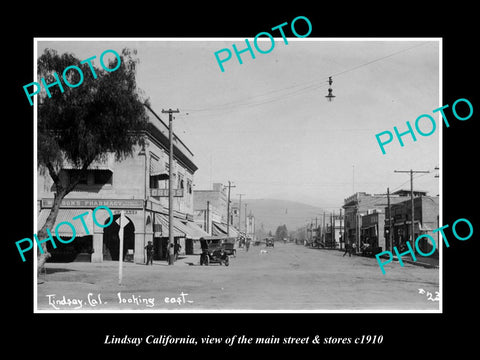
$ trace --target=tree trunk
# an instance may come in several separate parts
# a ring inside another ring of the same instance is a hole
[[[54,198],[53,205],[47,218],[45,223],[39,231],[38,230],[37,236],[40,241],[45,239],[49,236],[46,230],[48,228],[52,234],[52,236],[55,236],[53,226],[55,223],[59,210],[62,200],[66,196],[67,192],[63,188],[63,187],[57,185],[57,190],[55,193]],[[41,246],[43,253],[43,255],[37,246],[37,272],[39,274],[45,263],[51,256],[47,249],[47,242],[42,242]],[[58,190],[59,187],[62,189]]]
[[[88,167],[95,158],[87,158],[80,169],[80,173],[73,177],[69,177],[64,183],[51,162],[47,162],[45,165],[55,185],[54,201],[52,207],[44,225],[42,227],[37,233],[39,241],[46,239],[49,236],[46,230],[48,228],[53,236],[55,236],[53,226],[55,223],[61,203],[64,197],[74,189],[79,182],[81,178],[86,172]],[[42,253],[37,245],[37,272],[39,274],[45,263],[51,256],[47,249],[46,242],[41,243]]]

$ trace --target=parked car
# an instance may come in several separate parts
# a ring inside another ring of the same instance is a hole
[[[200,256],[200,265],[208,265],[213,263],[217,263],[221,265],[229,266],[229,257],[223,246],[225,238],[217,237],[210,237],[206,238],[201,238],[200,242],[202,250],[202,254]]]
[[[265,239],[266,245],[266,247],[274,247],[274,238],[267,238]]]
[[[235,240],[234,238],[228,238],[223,241],[221,245],[226,254],[231,256],[236,257]]]
[[[382,247],[374,246],[362,246],[361,251],[362,256],[371,257],[373,257],[377,254],[381,252],[382,252]]]

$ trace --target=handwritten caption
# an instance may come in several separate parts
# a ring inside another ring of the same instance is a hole
[[[423,289],[417,289],[419,290],[419,294],[425,294],[427,300],[435,302],[440,300],[440,295],[439,291],[435,291],[435,299],[433,296],[432,292],[428,291],[426,291]]]
[[[93,308],[105,306],[121,306],[123,305],[136,307],[140,309],[151,309],[165,304],[169,305],[171,304],[179,306],[195,303],[189,298],[189,294],[182,291],[180,294],[173,296],[167,296],[163,297],[162,301],[157,301],[156,297],[148,297],[137,294],[122,294],[121,292],[117,292],[114,297],[107,295],[108,301],[105,299],[107,298],[100,293],[96,294],[89,292],[85,298],[76,297],[72,298],[56,294],[47,294],[46,297],[48,300],[48,305],[56,310],[78,310],[84,308]]]

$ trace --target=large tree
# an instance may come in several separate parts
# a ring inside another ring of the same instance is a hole
[[[72,191],[86,173],[92,161],[101,161],[109,154],[114,154],[118,161],[132,154],[135,145],[143,142],[143,131],[148,123],[143,99],[136,84],[136,67],[138,60],[134,58],[135,52],[124,48],[120,56],[120,66],[114,71],[107,71],[91,62],[96,78],[89,64],[84,64],[72,54],[66,53],[59,55],[55,50],[47,49],[38,59],[38,76],[48,84],[55,82],[55,72],[59,78],[65,69],[73,64],[83,70],[83,83],[80,73],[74,69],[66,72],[66,79],[71,84],[81,84],[77,87],[71,88],[63,84],[64,93],[57,84],[50,87],[51,98],[40,92],[38,110],[38,166],[43,174],[48,173],[54,182],[54,198],[53,205],[44,225],[36,234],[40,240],[48,237],[47,228],[51,230],[54,224],[63,198]],[[43,254],[38,250],[37,257],[37,268],[41,269],[50,256],[45,241],[42,245]],[[66,163],[78,170],[72,172],[72,176],[62,176],[61,171]],[[118,59],[110,60],[106,68],[115,69],[118,64]]]
[[[276,241],[283,241],[284,238],[288,238],[288,231],[286,225],[284,224],[285,225],[278,226],[275,233],[275,237]]]

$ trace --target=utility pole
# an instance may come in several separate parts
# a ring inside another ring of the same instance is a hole
[[[388,249],[390,252],[393,248],[392,240],[392,236],[391,232],[392,232],[391,220],[392,216],[391,213],[390,198],[390,194],[388,186],[387,188],[387,198],[388,216]]]
[[[204,222],[203,224],[204,226],[203,228],[206,232],[207,230],[207,209],[206,207],[203,215],[204,219],[203,218]]]
[[[245,221],[244,219],[245,225],[245,239],[247,236],[247,203],[244,204],[245,208]]]
[[[413,174],[416,173],[428,173],[431,171],[413,171],[415,170],[404,171],[394,170],[394,172],[399,173],[410,173],[410,183],[411,187],[410,191],[411,199],[411,229],[412,245],[414,242],[414,204],[413,183]]]
[[[324,245],[326,244],[326,235],[325,237],[326,231],[325,214],[325,210],[323,213],[323,218],[322,233],[322,237]]]
[[[210,213],[209,215],[210,209],[210,201],[207,200],[206,215],[206,224],[205,228],[207,233],[211,234],[210,229]]]
[[[228,190],[227,207],[227,237],[229,237],[230,216],[230,192],[231,188],[237,187],[232,185],[231,186],[231,181],[228,181]]]
[[[241,206],[241,200],[243,195],[246,195],[244,194],[238,194],[239,196],[239,216],[238,227],[240,234],[241,232],[241,209],[242,211]]]
[[[355,193],[355,167],[356,166],[352,165],[352,191],[354,195]]]
[[[333,209],[331,217],[331,222],[332,240],[332,247],[335,247],[335,214],[334,216],[335,211]]]
[[[167,110],[162,109],[162,113],[169,113],[169,247],[173,246],[174,242],[173,217],[173,117],[172,113],[179,113],[178,107],[176,111],[171,109]],[[174,265],[174,260],[173,256],[170,256],[170,251],[167,251],[169,260],[169,265]]]
[[[359,218],[360,220],[360,215],[358,212],[358,208],[357,211],[355,215],[355,241],[357,248],[358,249],[359,249],[360,229],[360,223]]]
[[[342,213],[342,208],[340,208],[339,222],[340,228],[339,237],[340,235],[339,242],[339,248],[342,249],[341,244],[341,243],[345,241],[343,232],[343,228],[342,224],[343,220]]]

